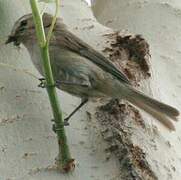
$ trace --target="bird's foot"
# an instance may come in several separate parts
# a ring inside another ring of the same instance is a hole
[[[69,126],[71,124],[67,121],[69,121],[69,118],[65,118],[64,121],[64,126]]]
[[[55,133],[61,129],[59,128],[62,128],[64,126],[69,126],[70,125],[68,121],[68,120],[65,119],[63,123],[63,125],[59,125],[59,127],[57,127],[57,126],[54,119],[50,120],[55,123],[52,125],[52,129]]]
[[[39,83],[38,87],[45,88],[46,86],[46,82],[45,78],[39,78],[40,84]]]
[[[40,82],[41,83],[37,86],[43,88],[51,87],[55,87],[57,85],[55,84],[50,84],[52,85],[48,84],[47,83],[45,79],[45,78],[39,78]]]

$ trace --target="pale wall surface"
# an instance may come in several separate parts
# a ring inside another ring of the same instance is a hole
[[[37,88],[38,81],[27,75],[4,67],[0,67],[0,155],[0,180],[50,180],[66,179],[91,180],[119,180],[119,164],[112,154],[110,161],[105,161],[108,156],[105,152],[106,145],[102,139],[100,133],[99,126],[94,117],[94,108],[95,104],[90,103],[74,116],[71,122],[71,126],[67,128],[69,142],[73,157],[77,159],[77,167],[75,172],[69,175],[64,175],[46,168],[53,163],[57,153],[55,136],[51,130],[51,113],[45,90]],[[144,91],[152,94],[156,97],[179,108],[181,104],[180,95],[181,74],[180,73],[181,64],[180,41],[181,34],[180,17],[180,1],[173,0],[167,1],[132,1],[134,0],[126,1],[121,0],[105,1],[98,0],[97,8],[102,9],[95,14],[100,22],[104,24],[113,18],[113,22],[108,26],[118,29],[127,29],[132,33],[139,33],[144,35],[148,39],[151,46],[151,55],[152,71],[153,75],[148,89],[143,89]],[[151,134],[152,140],[148,138],[146,144],[142,139],[146,138],[144,132],[138,131],[135,135],[135,140],[138,144],[143,143],[144,149],[153,168],[157,173],[159,178],[179,180],[181,176],[180,165],[181,167],[181,156],[180,152],[181,146],[181,127],[180,123],[176,123],[177,129],[176,133],[170,133],[158,125],[156,121],[150,122],[159,126],[159,137],[153,133]],[[102,49],[102,44],[105,44],[102,35],[111,31],[97,23],[86,3],[80,0],[64,0],[61,12],[65,22],[73,32],[98,49]],[[0,38],[8,35],[15,20],[27,12],[29,6],[26,1],[19,0],[15,1],[11,0],[7,1],[0,0],[0,7],[1,11],[0,22]],[[5,47],[1,45],[0,50],[0,62],[7,63],[19,68],[25,68],[39,76],[30,61],[29,56],[23,46],[19,51],[12,46]],[[60,98],[62,106],[66,114],[72,110],[79,102],[79,99],[60,93]],[[91,113],[92,119],[88,118],[86,111]],[[112,6],[114,2],[117,6]],[[53,7],[48,10],[53,10]]]
[[[135,34],[140,34],[149,41],[151,52],[151,64],[152,76],[150,80],[150,88],[146,89],[143,81],[143,91],[151,94],[156,98],[161,100],[176,107],[181,111],[181,42],[181,4],[180,0],[138,0],[140,1],[132,0],[111,0],[113,1],[105,0],[93,0],[93,11],[98,21],[104,25],[114,29],[121,30],[125,29],[125,31]],[[153,143],[157,150],[150,150],[153,148],[149,147],[148,143],[143,145],[148,158],[150,155],[150,161],[152,164],[155,171],[160,179],[170,179],[179,180],[181,177],[181,134],[181,116],[178,123],[176,123],[176,133],[171,133],[165,130],[154,120],[151,122],[158,127],[159,137],[153,133]],[[170,143],[170,148],[166,147],[162,141]],[[172,170],[174,166],[176,170]],[[138,141],[138,137],[137,139],[134,141]]]
[[[89,119],[85,111],[93,112],[90,106],[85,107],[72,118],[71,122],[71,126],[66,128],[72,155],[77,161],[76,171],[69,175],[65,175],[55,171],[46,169],[53,164],[57,153],[57,145],[56,138],[51,129],[52,124],[50,120],[52,117],[47,95],[45,90],[37,87],[39,82],[26,74],[7,68],[0,66],[0,180],[57,180],[61,179],[78,180],[103,180],[118,179],[119,171],[119,167],[117,161],[112,155],[108,161],[106,161],[108,155],[104,152],[106,147],[103,141],[94,119]],[[91,9],[87,7],[86,3],[82,1],[67,0],[63,2],[61,10],[66,23],[77,33],[82,33],[83,38],[93,42],[94,38],[89,37],[96,32],[98,40],[99,32],[104,29],[101,25],[95,32],[87,30],[87,26],[91,25],[96,22],[91,13]],[[0,31],[1,43],[6,35],[8,35],[14,22],[21,16],[28,12],[29,4],[24,0],[11,0],[7,1],[1,0],[0,5],[1,14],[0,19]],[[39,77],[37,72],[31,63],[29,56],[25,48],[16,49],[13,45],[5,46],[1,45],[0,50],[0,62],[10,64],[21,69],[26,69]],[[59,95],[63,110],[66,114],[72,111],[75,106],[79,104],[80,100],[60,92]],[[82,19],[91,18],[91,21],[83,23]],[[73,29],[78,26],[78,30]]]

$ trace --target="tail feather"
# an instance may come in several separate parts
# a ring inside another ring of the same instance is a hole
[[[169,129],[171,130],[175,130],[175,128],[173,124],[167,116],[153,108],[144,104],[144,103],[138,100],[130,100],[130,101],[132,104],[137,106],[145,111],[150,114],[157,119],[164,125]]]
[[[150,106],[158,110],[163,113],[172,118],[179,116],[179,111],[175,108],[171,106],[166,104],[154,99],[149,97],[138,91],[134,89],[133,90],[133,91],[135,95],[135,97],[136,97],[140,100],[144,102],[149,106]]]
[[[170,120],[175,120],[176,122],[177,118],[175,117],[179,116],[179,111],[175,108],[151,98],[136,90],[131,88],[130,95],[131,96],[127,96],[127,100],[134,105],[135,105],[142,109],[153,116],[154,117],[158,120],[168,128],[171,130],[175,130],[175,128],[173,124]]]

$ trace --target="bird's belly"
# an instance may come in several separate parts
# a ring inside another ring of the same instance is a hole
[[[54,67],[54,74],[55,80],[59,81],[60,83],[58,87],[58,88],[71,94],[80,97],[98,97],[103,96],[103,93],[99,92],[96,88],[97,78],[98,74],[102,72],[102,70],[86,58],[79,55],[70,51],[65,50],[61,49],[62,50],[56,53],[50,53],[51,55],[51,60],[55,66]],[[93,79],[96,81],[91,81]]]
[[[95,90],[91,90],[86,88],[74,87],[73,88],[69,85],[65,86],[66,85],[60,85],[58,88],[61,90],[66,92],[74,96],[76,96],[81,98],[85,97],[83,98],[96,98],[103,97],[106,95],[100,92]]]
[[[107,73],[105,72],[93,63],[84,57],[81,56],[75,53],[66,50],[53,48],[53,51],[50,47],[50,59],[54,78],[57,83],[57,88],[58,88],[66,92],[75,96],[81,97],[88,97],[86,98],[92,97],[96,98],[97,97],[104,97],[105,95],[101,89],[103,88],[105,89],[107,83],[105,79]],[[31,55],[31,58],[33,63],[36,67],[42,76],[44,75],[43,70],[41,58],[41,55],[38,47],[33,46],[29,48],[28,49]],[[33,51],[31,51],[32,49],[33,48]]]

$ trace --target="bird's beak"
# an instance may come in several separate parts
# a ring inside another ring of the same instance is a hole
[[[12,42],[16,41],[16,38],[13,36],[9,36],[5,43],[6,44],[12,43]]]
[[[6,41],[5,44],[14,43],[15,46],[19,46],[20,43],[19,42],[16,36],[14,36],[10,35]]]

